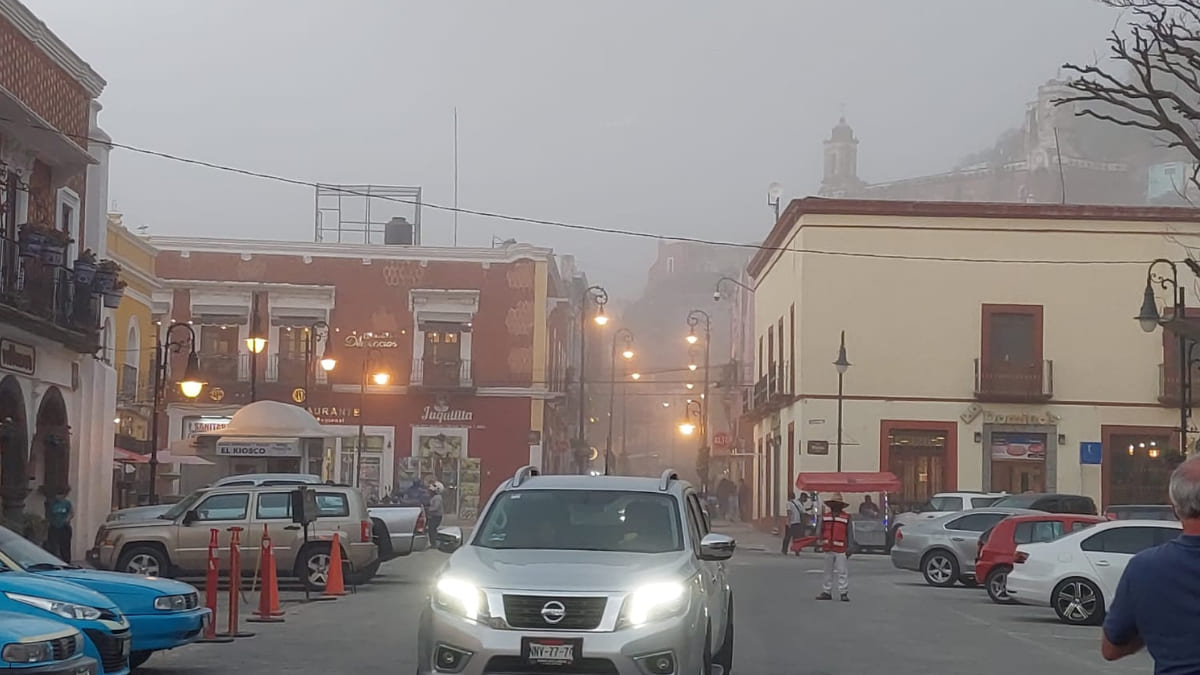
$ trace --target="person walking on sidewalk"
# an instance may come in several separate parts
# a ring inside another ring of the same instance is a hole
[[[797,499],[794,491],[789,491],[787,506],[787,524],[784,529],[782,542],[781,553],[785,555],[789,554],[789,547],[792,541],[804,537],[804,531],[805,505]]]
[[[824,552],[825,561],[822,593],[817,596],[817,600],[831,600],[836,575],[837,588],[841,601],[849,602],[848,560],[850,553],[851,536],[849,515],[844,510],[849,506],[843,499],[841,493],[834,493],[824,504],[830,509],[822,518],[817,544],[818,550]]]
[[[435,480],[431,486],[432,494],[426,507],[427,523],[427,530],[431,545],[436,545],[438,534],[438,529],[443,519],[443,495],[444,487],[441,482]]]
[[[52,554],[69,563],[72,559],[72,523],[74,516],[73,506],[67,497],[70,488],[65,488],[60,492],[52,492],[46,502],[45,508],[48,527],[45,549]]]

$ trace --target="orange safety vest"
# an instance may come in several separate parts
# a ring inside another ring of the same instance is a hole
[[[844,511],[838,514],[826,513],[822,519],[821,540],[823,552],[845,553],[848,548],[850,518]]]

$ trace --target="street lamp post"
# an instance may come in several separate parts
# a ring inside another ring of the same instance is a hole
[[[837,359],[834,364],[838,374],[837,415],[837,436],[836,440],[837,458],[837,472],[842,472],[843,423],[842,419],[843,407],[843,376],[851,365],[847,358],[845,343],[845,331],[842,331],[840,344]]]
[[[352,487],[359,487],[360,482],[361,462],[365,444],[365,404],[366,384],[372,357],[376,355],[382,356],[382,351],[377,348],[369,348],[363,357],[360,381],[360,395],[358,437],[356,445],[354,468],[354,473],[351,483]],[[390,374],[381,368],[371,375],[373,383],[380,386],[386,385],[390,378]]]
[[[614,423],[614,413],[615,393],[618,380],[616,373],[617,344],[619,339],[624,339],[624,348],[621,353],[624,359],[629,360],[634,357],[633,345],[634,339],[633,333],[628,328],[622,328],[614,332],[611,343],[610,362],[610,396],[608,410],[608,428],[605,449],[605,475],[609,475],[609,469],[612,458],[612,446]]]
[[[249,352],[250,368],[250,403],[256,402],[256,387],[258,355],[263,352],[267,344],[267,338],[261,331],[259,311],[259,299],[257,293],[252,293],[252,299],[250,332],[245,342]]]
[[[607,324],[608,319],[604,312],[604,307],[608,301],[608,295],[605,289],[596,284],[585,289],[580,306],[580,359],[579,382],[578,441],[577,453],[581,453],[586,447],[586,401],[585,397],[586,359],[587,310],[589,302],[594,302],[597,307],[597,312],[593,319],[596,324],[602,326]]]
[[[703,403],[700,421],[700,446],[698,450],[698,464],[704,467],[703,473],[699,471],[702,486],[707,487],[708,478],[707,473],[707,457],[709,437],[709,427],[708,422],[710,374],[711,340],[711,316],[706,312],[699,309],[693,309],[688,314],[686,319],[689,330],[687,342],[694,345],[699,338],[695,332],[696,327],[703,321],[704,359],[703,372],[704,382],[701,396]]]
[[[681,434],[688,436],[694,434],[697,430],[697,424],[692,422],[693,419],[700,420],[707,405],[695,400],[688,400],[684,407],[684,413],[683,420],[679,423],[678,428]]]
[[[201,377],[196,348],[196,337],[194,329],[189,324],[173,323],[163,334],[160,326],[156,327],[151,420],[151,450],[149,464],[149,500],[153,505],[158,503],[157,485],[159,434],[159,421],[165,390],[164,391],[169,357],[173,353],[181,353],[185,345],[189,347],[186,366],[182,378],[179,383],[181,393],[188,399],[194,399],[201,393],[204,383]],[[171,340],[171,334],[178,328],[185,329],[187,336],[175,340]]]
[[[317,342],[321,339],[325,339],[325,344],[319,364],[323,371],[328,372],[332,371],[336,366],[337,361],[333,350],[329,324],[324,321],[317,321],[307,329],[308,333],[305,348],[304,405],[308,405],[310,386],[310,379],[313,374],[312,358],[315,354]]]
[[[1148,267],[1142,306],[1136,318],[1144,332],[1150,333],[1167,322],[1158,310],[1153,286],[1157,286],[1165,290],[1174,290],[1174,303],[1172,309],[1172,319],[1183,320],[1186,312],[1185,289],[1179,284],[1177,264],[1169,259],[1159,258],[1150,263]],[[1183,331],[1176,331],[1178,336],[1178,359],[1179,375],[1180,453],[1184,455],[1188,453],[1187,444],[1188,422],[1191,402],[1190,351],[1187,338]],[[1166,266],[1169,270],[1169,276],[1154,271],[1159,266]],[[1188,261],[1189,267],[1196,271],[1191,261]]]

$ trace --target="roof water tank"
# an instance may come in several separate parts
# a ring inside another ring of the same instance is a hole
[[[385,245],[413,245],[414,230],[412,224],[402,217],[394,217],[385,224],[384,232]]]

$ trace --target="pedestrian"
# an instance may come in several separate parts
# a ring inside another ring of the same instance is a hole
[[[63,488],[61,492],[56,491],[52,492],[46,502],[45,508],[48,527],[45,548],[52,554],[69,563],[72,558],[72,525],[74,514],[73,506],[67,497],[70,488]]]
[[[438,534],[438,529],[443,519],[443,499],[442,495],[444,488],[443,484],[439,481],[434,481],[431,487],[432,494],[426,507],[427,525],[428,534],[430,541],[436,545]]]
[[[751,521],[753,514],[752,493],[750,487],[744,478],[739,480],[738,499],[738,505],[739,515],[742,521]]]
[[[803,523],[804,515],[804,506],[796,497],[794,491],[789,491],[787,506],[787,525],[784,529],[782,542],[781,553],[785,555],[789,554],[789,547],[793,539],[801,539],[804,535],[804,527]]]
[[[849,602],[848,563],[851,542],[850,519],[845,510],[849,505],[843,500],[841,493],[835,493],[824,503],[830,510],[823,516],[817,542],[818,550],[824,552],[825,561],[822,593],[817,596],[817,600],[831,600],[836,574],[836,586],[842,602]]]
[[[1101,651],[1106,660],[1113,661],[1138,652],[1145,646],[1155,663],[1155,674],[1200,673],[1200,613],[1196,609],[1200,604],[1200,456],[1192,456],[1174,469],[1169,482],[1169,498],[1182,527],[1181,535],[1158,546],[1138,552],[1126,565],[1103,624]]]
[[[873,501],[871,495],[865,495],[864,500],[859,507],[859,515],[869,518],[878,518],[880,514],[878,507]]]

